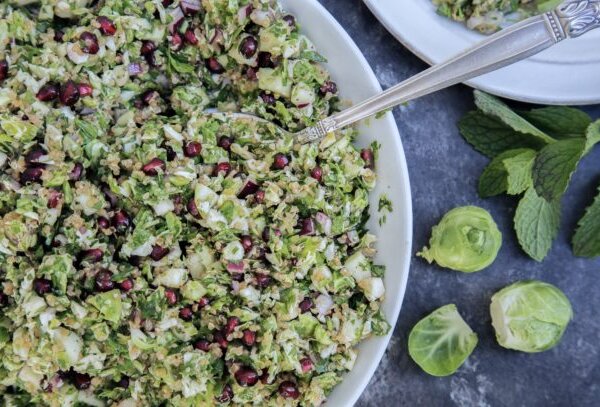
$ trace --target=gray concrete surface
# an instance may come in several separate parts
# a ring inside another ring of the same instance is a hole
[[[457,86],[416,101],[394,112],[402,137],[410,171],[414,211],[414,252],[427,243],[431,228],[447,210],[459,205],[474,204],[490,210],[504,235],[503,246],[496,262],[488,270],[470,275],[440,269],[413,257],[407,292],[393,338],[375,375],[358,403],[357,407],[418,406],[511,406],[600,406],[600,260],[575,259],[570,248],[570,238],[577,221],[593,197],[595,189],[600,183],[600,146],[583,160],[564,199],[561,232],[549,256],[542,264],[529,259],[519,248],[511,225],[517,201],[506,197],[481,200],[476,193],[477,179],[488,160],[470,148],[459,135],[455,123],[464,113],[473,108],[472,91],[465,86]],[[490,297],[495,291],[519,279],[539,279],[558,285],[572,301],[575,316],[559,346],[541,354],[526,354],[505,350],[496,344],[488,310]],[[479,345],[463,367],[452,377],[436,378],[426,375],[412,362],[407,352],[407,336],[412,326],[427,313],[446,303],[456,303],[464,317],[479,336]],[[359,0],[320,0],[350,34],[369,61],[383,87],[388,87],[424,69],[425,65],[394,39]],[[586,108],[594,118],[600,117],[600,106]]]

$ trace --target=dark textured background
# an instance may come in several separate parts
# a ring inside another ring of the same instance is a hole
[[[445,212],[456,206],[472,204],[481,206],[491,211],[504,236],[502,249],[495,263],[484,271],[470,275],[439,269],[413,257],[406,296],[392,340],[376,374],[358,403],[357,407],[418,406],[600,406],[600,260],[575,259],[570,248],[570,237],[578,219],[592,199],[596,188],[600,183],[600,146],[583,160],[563,201],[563,218],[561,232],[550,254],[542,264],[525,257],[518,245],[511,225],[517,201],[507,198],[479,199],[476,193],[477,179],[488,160],[470,148],[459,135],[455,123],[464,113],[473,108],[472,90],[464,86],[457,86],[413,102],[394,113],[402,138],[410,172],[414,212],[414,252],[427,243],[431,228]],[[519,279],[538,279],[558,285],[571,300],[575,316],[559,346],[541,354],[526,354],[505,350],[496,343],[488,311],[490,296],[499,289]],[[442,378],[429,377],[413,363],[407,352],[407,336],[413,325],[432,310],[447,303],[456,303],[464,318],[479,335],[479,344],[465,365],[453,376]],[[383,87],[387,88],[427,67],[394,39],[359,0],[319,0],[348,32],[365,55]],[[585,108],[595,118],[600,117],[600,106]]]

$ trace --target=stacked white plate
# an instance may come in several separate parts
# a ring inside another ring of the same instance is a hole
[[[579,38],[565,41],[537,55],[513,65],[485,75],[468,82],[473,87],[504,97],[533,103],[578,105],[600,103],[600,28]],[[468,29],[464,25],[437,14],[436,9],[431,0],[363,0],[385,27],[411,51],[430,64],[440,63],[486,37]]]

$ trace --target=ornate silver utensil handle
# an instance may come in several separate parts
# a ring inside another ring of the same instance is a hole
[[[312,127],[305,129],[297,134],[298,141],[303,142],[317,141],[331,131],[339,129],[392,107],[419,97],[501,68],[538,53],[565,39],[578,37],[593,29],[600,27],[600,0],[567,0],[554,10],[525,20],[495,34],[447,61],[433,66],[417,75],[375,96],[322,120]]]

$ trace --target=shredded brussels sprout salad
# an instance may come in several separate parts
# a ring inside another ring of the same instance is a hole
[[[296,145],[267,126],[202,115],[206,108],[252,112],[295,131],[337,110],[337,86],[319,63],[325,61],[299,30],[295,17],[282,12],[273,0],[59,0],[11,0],[0,3],[0,404],[11,406],[39,405],[198,406],[254,404],[264,406],[318,406],[355,362],[355,345],[368,336],[386,334],[390,328],[379,308],[384,294],[382,267],[373,264],[375,238],[364,228],[368,213],[368,194],[375,182],[375,149],[358,150],[353,146],[354,130],[331,134],[318,145]]]
[[[477,30],[483,33],[490,34],[509,24],[522,20],[535,14],[539,14],[553,9],[559,5],[563,0],[433,0],[433,2],[438,8],[438,13],[457,21],[465,22],[470,29]]]

